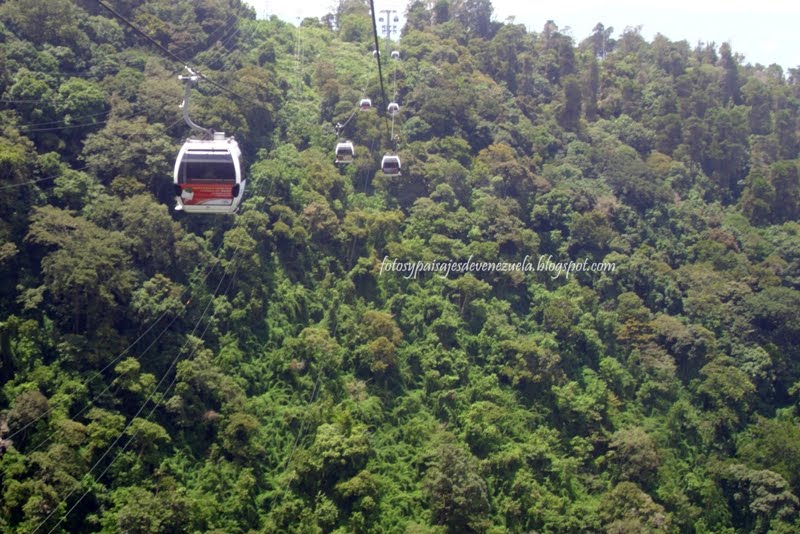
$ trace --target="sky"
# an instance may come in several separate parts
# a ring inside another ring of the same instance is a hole
[[[800,0],[667,0],[651,4],[644,0],[566,0],[545,3],[521,0],[492,0],[495,20],[505,22],[513,15],[515,23],[524,24],[529,30],[540,32],[547,20],[553,20],[563,32],[569,26],[569,34],[578,42],[589,36],[598,22],[614,28],[613,37],[618,37],[626,27],[641,26],[642,36],[650,41],[657,32],[674,41],[686,40],[693,46],[699,41],[721,43],[730,42],[734,52],[744,56],[744,63],[779,64],[785,69],[800,66]],[[336,9],[337,0],[304,0],[295,4],[270,0],[245,0],[255,7],[259,18],[273,14],[293,24],[306,17],[319,17]],[[408,1],[375,0],[375,10],[396,9],[401,18],[401,25]]]

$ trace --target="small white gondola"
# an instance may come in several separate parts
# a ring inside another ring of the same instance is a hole
[[[397,176],[401,174],[401,164],[400,159],[397,155],[391,154],[385,154],[382,159],[381,163],[381,167],[384,174],[388,176]]]
[[[395,102],[391,102],[388,106],[387,109],[388,113],[393,116],[399,112],[400,108],[399,104]]]
[[[245,188],[245,181],[242,174],[241,151],[233,136],[227,138],[223,132],[216,132],[199,126],[190,119],[188,112],[188,106],[192,85],[198,81],[199,76],[186,66],[190,76],[178,76],[184,83],[184,99],[180,106],[185,122],[194,130],[201,132],[206,139],[189,138],[185,141],[178,154],[174,167],[173,177],[176,203],[175,210],[190,213],[228,214],[236,212],[243,197]]]
[[[380,51],[376,50],[373,50],[373,58],[376,58],[380,56]]]
[[[398,60],[400,59],[400,55],[399,51],[395,50],[394,49],[391,53],[390,57],[393,59]]]
[[[355,156],[355,152],[353,143],[349,141],[337,143],[335,151],[336,156],[335,163],[338,164],[348,164],[352,162]]]
[[[188,139],[181,148],[174,167],[174,180],[176,200],[176,210],[192,213],[228,214],[236,212],[242,199],[245,188],[245,181],[242,177],[241,154],[238,144],[233,137],[226,138],[223,132],[214,132],[212,140]]]
[[[372,103],[370,98],[362,98],[359,103],[359,108],[363,111],[370,110],[372,107]]]

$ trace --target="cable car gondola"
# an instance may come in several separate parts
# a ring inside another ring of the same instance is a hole
[[[387,106],[387,110],[389,114],[393,116],[394,115],[399,112],[400,107],[398,103],[394,102],[392,102]]]
[[[191,76],[178,76],[185,84],[184,99],[181,105],[184,120],[193,129],[202,132],[207,139],[188,138],[184,143],[175,162],[173,177],[175,190],[176,210],[191,213],[227,214],[236,212],[243,197],[245,188],[245,181],[242,176],[241,151],[233,136],[227,138],[223,132],[215,132],[199,126],[192,121],[188,114],[188,104],[192,85],[200,78],[187,67]]]
[[[337,143],[335,151],[336,155],[335,164],[348,164],[352,162],[355,155],[354,147],[353,142],[347,141],[343,142]]]
[[[381,167],[383,172],[386,176],[397,176],[401,174],[401,164],[399,156],[392,154],[385,154],[382,159],[381,163]]]
[[[371,109],[372,107],[372,103],[370,98],[362,98],[359,103],[359,107],[362,111],[366,111]]]
[[[401,59],[400,58],[400,54],[399,51],[395,50],[393,50],[390,55],[391,58],[397,60]]]
[[[188,139],[179,152],[174,169],[174,179],[176,199],[175,210],[190,213],[201,213],[224,214],[236,212],[244,194],[245,182],[242,178],[241,165],[241,152],[237,143],[233,137],[226,138],[224,132],[214,132],[212,140]]]

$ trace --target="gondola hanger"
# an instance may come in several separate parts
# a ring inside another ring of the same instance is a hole
[[[178,76],[184,84],[184,97],[180,107],[187,125],[201,134],[200,138],[189,137],[184,143],[175,162],[173,177],[175,191],[176,211],[195,213],[227,214],[236,212],[243,197],[245,188],[245,181],[242,176],[241,159],[241,151],[234,137],[226,137],[224,132],[216,132],[198,125],[189,117],[188,108],[192,86],[200,79],[190,68],[186,66],[189,76]]]

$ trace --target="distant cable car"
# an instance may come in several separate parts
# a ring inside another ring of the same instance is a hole
[[[187,138],[180,150],[174,166],[175,210],[190,213],[228,214],[236,212],[243,197],[245,188],[245,181],[242,176],[241,151],[234,137],[226,137],[224,132],[213,132],[197,125],[188,116],[188,104],[191,87],[199,77],[190,70],[191,76],[182,76],[178,78],[185,82],[184,99],[181,105],[184,119],[191,128],[201,132],[210,139]]]
[[[373,57],[375,58],[380,56],[380,51],[376,50],[374,50],[373,53]]]
[[[335,151],[336,156],[335,163],[338,164],[348,164],[352,162],[355,156],[355,152],[353,143],[349,141],[337,143]]]
[[[399,104],[395,102],[391,102],[387,107],[387,110],[390,115],[394,115],[399,112],[400,108]]]
[[[372,104],[371,99],[367,98],[362,98],[359,103],[359,108],[363,111],[369,110],[372,108]]]
[[[382,159],[381,166],[383,173],[388,176],[397,176],[401,174],[401,164],[400,159],[397,155],[389,154],[385,154]]]
[[[400,54],[399,51],[395,50],[393,50],[390,55],[391,58],[397,60],[401,59],[400,58]]]

